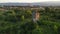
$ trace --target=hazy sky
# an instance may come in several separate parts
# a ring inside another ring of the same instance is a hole
[[[0,0],[0,3],[7,2],[25,2],[23,3],[27,2],[26,3],[36,2],[40,2],[51,1],[60,1],[60,0]]]

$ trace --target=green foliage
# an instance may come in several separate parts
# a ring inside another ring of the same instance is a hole
[[[0,34],[60,34],[60,9],[57,9],[56,7],[56,9],[52,7],[45,7],[44,9],[46,10],[41,10],[39,11],[40,15],[40,20],[36,22],[38,23],[36,23],[32,22],[32,10],[29,9],[27,10],[14,9],[6,11],[0,12]]]

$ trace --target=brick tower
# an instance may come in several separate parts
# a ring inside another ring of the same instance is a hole
[[[32,18],[33,22],[37,22],[39,19],[40,15],[38,11],[39,10],[33,10],[32,14]]]

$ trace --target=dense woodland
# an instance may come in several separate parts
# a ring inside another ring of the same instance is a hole
[[[0,34],[60,34],[60,8],[46,7],[43,8],[46,10],[41,9],[39,10],[40,16],[39,22],[36,23],[32,22],[32,11],[34,11],[29,9],[25,10],[21,10],[17,9],[7,10],[1,11],[0,9]]]

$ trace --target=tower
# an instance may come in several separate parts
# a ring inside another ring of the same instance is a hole
[[[37,22],[39,20],[40,16],[40,15],[37,9],[33,10],[32,14],[32,18],[33,22]]]

